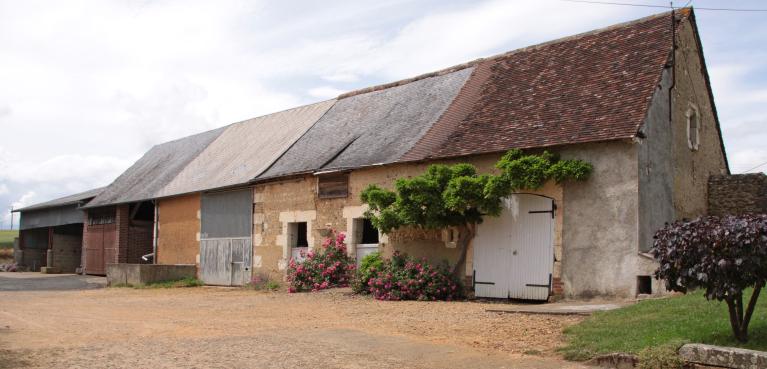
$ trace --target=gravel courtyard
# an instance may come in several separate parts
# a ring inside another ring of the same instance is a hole
[[[553,350],[560,344],[562,327],[578,322],[579,317],[489,313],[485,309],[498,308],[498,304],[470,302],[379,302],[340,290],[310,294],[289,294],[209,287],[181,289],[148,289],[140,290],[121,288],[69,291],[0,291],[0,367],[126,368],[131,367],[172,368],[176,367],[217,368],[247,367],[258,368],[466,368],[581,368],[579,364],[560,361]]]

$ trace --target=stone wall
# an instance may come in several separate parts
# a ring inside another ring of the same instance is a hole
[[[355,256],[354,233],[354,220],[362,217],[366,207],[360,200],[360,193],[371,183],[386,188],[392,188],[396,179],[422,174],[428,163],[402,163],[361,169],[350,172],[349,180],[349,195],[343,198],[323,199],[317,197],[317,177],[309,175],[254,186],[254,223],[253,227],[254,259],[254,273],[282,277],[290,256],[286,234],[289,222],[308,222],[310,248],[317,247],[322,243],[323,230],[330,227],[347,233],[350,255]],[[388,237],[382,234],[379,238],[379,249],[386,257],[396,250],[418,257],[425,257],[435,263],[444,260],[454,264],[459,256],[458,248],[450,247],[442,240],[442,231],[401,230]],[[525,192],[543,195],[554,199],[558,208],[556,219],[554,281],[557,286],[561,286],[560,280],[562,257],[562,222],[564,210],[561,187],[551,181],[538,190]],[[475,165],[480,172],[492,172],[500,154],[491,154],[453,160],[444,163],[468,162]],[[467,252],[466,277],[473,275],[471,244]]]
[[[710,176],[728,174],[725,155],[723,150],[713,104],[705,78],[705,65],[703,64],[702,51],[697,43],[695,28],[689,18],[685,18],[678,29],[674,72],[675,82],[672,94],[673,116],[672,120],[673,180],[673,195],[675,219],[693,218],[707,213],[707,181]],[[699,147],[695,150],[689,148],[687,142],[687,112],[693,108],[697,110],[699,117]]]
[[[726,175],[713,176],[709,178],[708,185],[708,213],[715,216],[744,214],[749,213],[767,213],[767,176],[763,173],[756,173],[752,174]]]

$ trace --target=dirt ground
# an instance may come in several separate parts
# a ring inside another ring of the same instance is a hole
[[[298,367],[327,368],[562,368],[581,368],[580,364],[561,361],[553,350],[561,343],[561,329],[582,319],[578,317],[490,313],[487,308],[498,308],[499,304],[471,302],[380,302],[340,290],[318,293],[291,294],[209,287],[180,289],[137,289],[115,288],[75,291],[24,291],[0,292],[0,367],[116,368],[139,367],[165,368],[182,367],[204,368],[219,367],[293,368]]]

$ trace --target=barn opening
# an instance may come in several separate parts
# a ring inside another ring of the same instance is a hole
[[[374,252],[377,252],[379,247],[379,232],[368,218],[354,218],[352,225],[350,244],[355,251],[357,265],[359,266],[364,257]]]
[[[244,285],[250,281],[252,262],[252,209],[253,199],[251,187],[217,192],[204,193],[201,198],[201,207],[200,272],[201,278],[206,284],[232,286]]]
[[[308,251],[308,222],[292,222],[288,224],[288,240],[291,251],[291,256],[294,260],[301,261],[305,259],[305,256]]]
[[[87,222],[84,232],[84,248],[85,254],[83,262],[86,274],[106,275],[106,264],[121,263],[137,264],[150,263],[152,259],[144,260],[143,256],[153,254],[153,238],[154,204],[151,200],[134,203],[88,209]]]
[[[15,257],[16,261],[33,271],[42,271],[57,273],[75,273],[81,268],[85,214],[79,207],[99,193],[102,189],[97,189],[14,210],[20,213],[20,227],[19,240]]]

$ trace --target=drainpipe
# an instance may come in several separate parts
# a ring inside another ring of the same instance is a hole
[[[159,208],[157,204],[157,200],[153,200],[154,208],[154,212],[153,235],[153,254],[152,263],[157,265],[157,248],[159,232],[158,219],[159,221]]]
[[[676,58],[675,56],[677,47],[676,42],[676,31],[675,33],[676,26],[675,11],[672,4],[671,17],[671,26],[672,44],[671,65],[672,81],[668,91],[669,91],[669,124],[673,124],[673,89],[675,88],[676,76]]]

